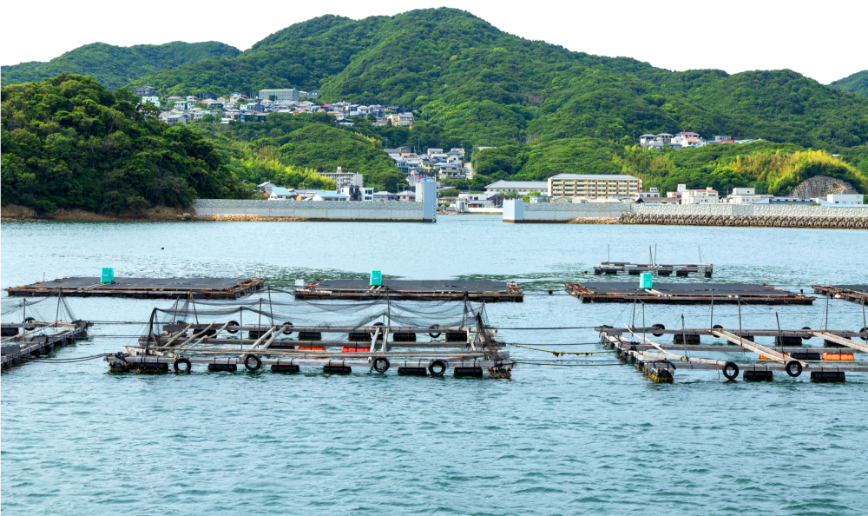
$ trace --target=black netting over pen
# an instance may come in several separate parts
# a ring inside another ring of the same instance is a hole
[[[358,301],[315,301],[287,298],[279,292],[272,291],[255,299],[224,301],[180,299],[170,306],[158,309],[154,313],[154,325],[182,323],[189,324],[213,324],[217,328],[230,321],[243,325],[256,325],[269,326],[290,323],[294,326],[333,327],[362,327],[380,323],[387,326],[407,326],[427,328],[434,326],[442,328],[449,327],[476,326],[476,313],[482,314],[483,322],[487,323],[481,303],[457,301],[397,301],[384,297],[372,300]]]
[[[24,322],[28,320],[47,322],[72,322],[78,320],[63,296],[41,297],[35,300],[26,299],[14,300],[7,298],[3,299],[1,314],[4,322]]]

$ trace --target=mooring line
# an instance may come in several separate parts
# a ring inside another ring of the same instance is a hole
[[[584,356],[605,353],[614,353],[614,350],[595,351],[587,352],[565,352],[548,350],[526,346],[514,344],[506,344],[515,347],[550,353],[558,357],[564,355],[569,355]]]

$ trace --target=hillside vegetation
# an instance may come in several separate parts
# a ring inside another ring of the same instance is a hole
[[[28,82],[35,82],[64,73],[87,75],[94,77],[109,89],[116,89],[146,75],[152,74],[161,70],[207,59],[232,58],[241,53],[238,49],[219,42],[189,43],[180,42],[174,42],[161,45],[139,45],[128,47],[122,47],[101,43],[94,43],[77,48],[47,62],[30,62],[1,67],[0,76],[3,86]]]
[[[294,115],[273,113],[262,123],[231,124],[227,130],[225,126],[199,125],[199,129],[223,154],[228,167],[241,179],[256,184],[267,180],[278,181],[281,186],[314,188],[323,187],[334,188],[334,183],[316,175],[323,172],[334,172],[339,167],[346,171],[359,172],[365,175],[365,185],[380,190],[396,191],[400,185],[407,185],[404,176],[394,165],[394,161],[385,154],[381,140],[334,126],[334,118],[324,113]]]
[[[396,105],[417,110],[423,117],[440,125],[449,137],[474,145],[497,146],[584,137],[633,141],[642,133],[693,131],[709,136],[717,134],[764,139],[823,149],[836,149],[868,143],[868,101],[825,86],[790,70],[728,74],[714,69],[672,73],[632,59],[599,57],[513,36],[466,12],[443,8],[412,11],[390,17],[371,17],[356,21],[334,16],[321,17],[295,25],[271,35],[233,59],[212,60],[169,69],[139,80],[133,84],[150,83],[162,93],[194,93],[198,91],[242,91],[254,94],[258,89],[275,87],[320,88],[321,99]]]
[[[868,70],[858,72],[847,77],[831,83],[830,86],[859,96],[868,98]]]
[[[63,74],[57,78],[2,88],[2,203],[20,205],[48,213],[62,207],[99,212],[139,212],[156,205],[175,207],[189,206],[195,197],[220,198],[238,197],[245,194],[237,178],[221,166],[221,158],[211,145],[186,127],[170,127],[154,118],[154,112],[141,112],[136,109],[136,98],[124,90],[113,93],[91,77]]]

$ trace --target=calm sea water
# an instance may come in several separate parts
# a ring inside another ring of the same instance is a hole
[[[312,513],[595,514],[866,514],[868,505],[868,374],[849,374],[845,384],[811,384],[807,374],[795,379],[777,373],[773,383],[725,382],[716,371],[677,371],[674,384],[653,384],[630,366],[609,366],[613,359],[604,354],[567,361],[582,367],[518,366],[509,381],[412,378],[356,371],[348,376],[207,373],[200,369],[192,375],[109,374],[105,362],[25,364],[2,374],[2,514],[308,514]],[[811,283],[868,283],[868,233],[862,231],[790,229],[504,224],[496,217],[442,217],[437,224],[317,223],[2,223],[2,288],[63,276],[97,275],[100,267],[114,267],[116,276],[266,276],[272,286],[292,286],[297,278],[362,277],[375,268],[388,277],[506,279],[521,281],[528,295],[524,303],[487,305],[489,322],[500,327],[583,326],[630,323],[632,305],[582,304],[562,291],[563,280],[592,280],[592,266],[606,259],[643,262],[654,244],[659,262],[702,261],[715,263],[715,282],[762,282],[808,293]],[[145,320],[154,306],[167,307],[168,301],[69,298],[77,317],[92,320]],[[810,307],[748,307],[742,313],[744,326],[774,327],[777,312],[784,327],[824,326],[826,302]],[[96,326],[89,339],[53,352],[54,359],[119,351],[141,327]],[[501,339],[536,346],[597,341],[594,330],[502,331]],[[649,307],[644,312],[648,324],[708,326],[711,316],[708,306]],[[828,327],[861,328],[862,310],[852,302],[830,301]],[[737,325],[737,308],[717,306],[714,324]],[[552,359],[549,354],[513,348],[514,359]],[[596,344],[558,350],[604,350]]]

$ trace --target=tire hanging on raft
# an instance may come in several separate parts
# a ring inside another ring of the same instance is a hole
[[[428,335],[432,338],[437,338],[441,336],[441,333],[433,333],[433,332]],[[428,329],[434,330],[439,328],[439,325],[433,325]]]
[[[285,335],[291,335],[293,332],[292,327],[293,329],[293,325],[292,323],[287,321],[287,322],[282,323],[285,328],[283,331],[284,336]]]
[[[255,371],[259,369],[262,364],[261,359],[256,355],[248,354],[245,359],[244,363],[246,368],[251,371]],[[251,366],[251,360],[255,363]]]
[[[724,365],[723,372],[724,376],[729,380],[733,380],[737,377],[739,373],[739,369],[737,365],[733,362],[728,362]]]
[[[173,364],[173,368],[176,373],[190,373],[192,368],[192,363],[188,358],[182,357],[176,359]],[[182,369],[180,365],[185,363],[186,367]]]
[[[428,370],[432,377],[443,377],[447,369],[446,363],[442,360],[437,359],[432,361],[429,365]]]
[[[36,328],[35,324],[30,326],[24,326],[24,330],[27,331],[31,331],[35,329]],[[31,322],[35,322],[35,319],[32,317],[26,317],[23,322],[26,323]]]
[[[653,330],[657,329],[658,330],[664,330],[666,329],[664,325],[660,324],[654,324],[652,327],[652,335],[656,337],[660,337],[664,334],[662,333],[653,333]]]
[[[801,336],[802,340],[809,340],[813,337],[809,336]],[[803,327],[802,330],[806,330],[810,331],[811,329],[812,328],[805,326],[807,327]]]
[[[791,360],[793,361],[788,362],[785,368],[788,375],[792,377],[798,377],[802,372],[802,367],[801,363],[795,360]]]
[[[379,373],[385,373],[390,367],[390,363],[388,359],[384,357],[376,357],[373,362],[373,369]]]
[[[234,320],[230,320],[228,323],[228,327],[235,326],[240,326],[239,322],[238,322]],[[239,329],[233,329],[235,330],[230,329],[229,330],[227,326],[227,332],[231,334],[239,333]]]

